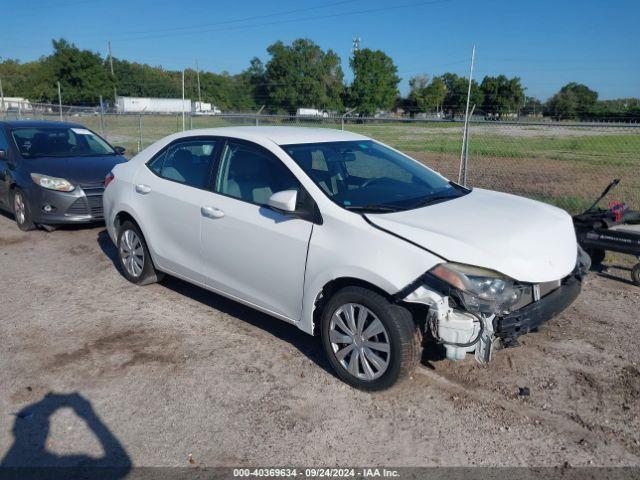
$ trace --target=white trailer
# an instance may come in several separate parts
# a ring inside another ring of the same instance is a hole
[[[0,111],[14,111],[31,112],[33,109],[32,105],[28,99],[21,97],[3,97],[3,102],[0,102]]]
[[[296,115],[300,117],[319,117],[328,118],[328,112],[324,110],[321,110],[313,108],[297,108]]]
[[[181,100],[183,99],[163,98],[135,97],[117,97],[116,107],[118,113],[180,113],[184,112],[189,113],[192,111],[191,100],[189,99]]]

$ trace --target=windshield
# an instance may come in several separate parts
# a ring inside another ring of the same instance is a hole
[[[291,157],[332,200],[346,209],[362,211],[395,211],[416,208],[458,197],[468,193],[467,189],[454,184],[426,167],[395,151],[373,141],[348,141],[289,145],[281,146]]]
[[[115,155],[113,148],[104,140],[89,130],[81,127],[35,127],[17,128],[12,131],[13,138],[23,158],[48,157],[92,156]]]

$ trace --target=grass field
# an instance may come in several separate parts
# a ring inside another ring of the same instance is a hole
[[[612,178],[622,178],[621,184],[611,197],[625,202],[635,208],[640,208],[640,128],[623,128],[511,125],[482,123],[472,125],[470,131],[468,184],[472,186],[495,189],[523,195],[556,204],[574,213],[587,207]],[[422,123],[374,124],[347,124],[346,129],[377,139],[413,156],[454,181],[458,178],[462,131],[459,123]],[[140,119],[137,115],[125,116],[106,116],[105,134],[112,143],[125,146],[130,156],[162,137],[182,129],[182,116],[142,116],[142,136],[140,136]],[[241,124],[254,125],[256,120],[249,118],[206,117],[186,118],[186,128],[208,128]],[[262,119],[260,125],[319,126],[337,128],[334,122],[277,120],[270,121]],[[100,128],[99,116],[71,118],[99,132]]]

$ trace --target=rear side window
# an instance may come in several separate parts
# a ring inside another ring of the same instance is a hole
[[[217,143],[216,139],[201,139],[197,140],[187,140],[175,143],[170,146],[164,151],[148,163],[148,167],[157,175],[168,180],[199,188],[206,188],[209,183]]]
[[[225,147],[215,183],[215,191],[226,195],[259,205],[267,205],[269,199],[273,193],[286,190],[300,190],[299,182],[286,166],[277,158],[258,146],[239,142],[229,141]]]

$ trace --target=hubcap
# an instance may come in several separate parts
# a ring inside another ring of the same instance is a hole
[[[126,230],[122,235],[119,249],[121,261],[126,271],[133,277],[138,277],[142,272],[144,265],[144,250],[140,239],[134,230]]]
[[[20,193],[16,193],[14,196],[14,212],[16,219],[19,224],[24,224],[26,217],[26,211],[24,201]]]
[[[371,381],[380,377],[388,368],[391,354],[389,336],[383,324],[374,313],[362,305],[353,303],[348,303],[338,308],[332,316],[329,328],[329,338],[333,352],[340,365],[352,375],[360,379]]]

